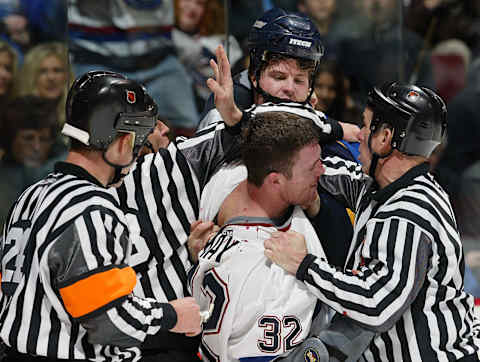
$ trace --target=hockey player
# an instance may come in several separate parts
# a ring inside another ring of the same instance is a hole
[[[242,111],[247,109],[256,104],[295,102],[309,106],[312,96],[315,73],[324,52],[321,37],[312,21],[308,17],[295,13],[291,13],[275,8],[264,13],[253,25],[250,32],[248,44],[250,53],[250,60],[249,69],[242,72],[233,79],[233,84],[229,77],[230,68],[222,47],[217,50],[218,66],[212,59],[211,64],[214,69],[216,81],[212,79],[207,80],[208,87],[215,93],[208,101],[197,129],[202,130],[207,126],[222,120],[231,125],[238,123],[242,117]],[[337,139],[355,140],[359,127],[328,120],[323,113],[320,113],[325,123],[332,123],[332,131]],[[219,103],[224,98],[230,98],[229,102]]]
[[[233,166],[234,175],[233,180],[222,179],[224,174],[220,170],[220,179],[211,189],[205,190],[207,198],[215,197],[214,205],[221,204],[216,217],[217,222],[223,226],[200,253],[198,266],[190,272],[190,286],[192,294],[204,310],[212,306],[212,313],[203,330],[202,345],[203,356],[209,361],[237,361],[243,358],[263,357],[265,361],[288,353],[302,342],[309,333],[316,302],[315,296],[309,292],[290,275],[268,261],[264,255],[263,242],[275,230],[295,230],[308,236],[308,248],[322,255],[323,250],[312,226],[300,207],[291,207],[295,205],[311,206],[318,200],[317,188],[318,180],[323,171],[317,133],[311,121],[291,112],[262,112],[258,111],[245,129],[240,151],[243,167]],[[230,191],[224,185],[230,185],[234,185]],[[248,173],[247,181],[243,176]],[[235,186],[235,179],[240,183]],[[224,184],[220,187],[221,178]]]

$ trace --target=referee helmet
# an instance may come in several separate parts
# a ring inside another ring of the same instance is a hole
[[[93,71],[85,74],[76,79],[69,91],[66,104],[66,121],[62,133],[78,141],[90,148],[105,151],[114,140],[119,132],[131,133],[135,135],[133,155],[137,155],[155,126],[157,118],[157,106],[153,100],[147,93],[144,87],[135,81],[129,79],[118,73],[103,71]]]
[[[382,124],[388,124],[393,128],[392,149],[396,149],[405,154],[422,156],[428,158],[437,145],[441,143],[446,131],[447,123],[447,111],[444,101],[433,91],[428,88],[411,85],[405,85],[394,82],[385,83],[381,88],[375,88],[368,94],[367,106],[372,109],[373,115],[370,127],[372,135]]]

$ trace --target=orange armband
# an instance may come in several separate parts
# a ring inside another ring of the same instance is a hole
[[[131,293],[136,283],[136,275],[134,271],[131,267],[125,266],[121,268],[115,267],[108,270],[89,275],[66,286],[59,288],[60,294],[64,303],[66,310],[72,317],[77,318],[84,316],[122,297]]]

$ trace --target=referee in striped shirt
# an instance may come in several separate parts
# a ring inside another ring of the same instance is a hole
[[[121,209],[118,200],[107,191],[107,186],[121,182],[122,170],[129,167],[155,125],[157,114],[156,105],[141,85],[113,72],[89,72],[75,81],[71,88],[67,102],[67,122],[62,132],[71,137],[72,144],[66,162],[57,164],[54,172],[25,191],[12,207],[5,226],[1,246],[1,263],[0,336],[7,349],[4,361],[49,361],[66,360],[137,361],[141,358],[139,346],[163,330],[194,335],[200,333],[200,318],[199,307],[191,297],[164,303],[132,294],[136,281],[135,271],[129,266],[131,247],[127,217]]]
[[[344,317],[355,321],[365,328],[374,331],[375,335],[361,357],[360,361],[479,361],[480,342],[476,330],[477,321],[473,311],[473,297],[465,292],[463,287],[464,257],[454,215],[447,195],[429,173],[427,159],[435,147],[442,141],[446,128],[446,107],[440,97],[427,88],[392,83],[371,90],[364,114],[364,126],[360,134],[360,158],[362,166],[337,158],[325,159],[326,172],[319,183],[356,212],[354,235],[345,267],[342,272],[329,265],[326,260],[307,254],[302,236],[298,234],[275,234],[265,242],[266,254],[273,261],[298,277],[320,299],[339,312],[333,321],[334,325]],[[342,353],[329,348],[337,356]]]

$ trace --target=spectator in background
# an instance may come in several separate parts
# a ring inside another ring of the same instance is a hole
[[[231,0],[231,7],[229,13],[231,32],[234,35],[241,45],[245,53],[248,53],[247,40],[250,30],[256,19],[260,17],[264,12],[276,7],[291,12],[297,11],[296,4],[297,0]]]
[[[46,99],[33,96],[23,96],[15,99],[6,107],[2,115],[3,123],[0,141],[1,145],[5,150],[5,154],[0,163],[0,204],[4,207],[0,208],[0,222],[4,222],[10,208],[17,197],[29,186],[44,177],[53,170],[53,164],[65,157],[66,153],[55,156],[51,155],[57,131],[56,122],[56,103]]]
[[[339,16],[337,4],[338,0],[298,0],[298,10],[310,17],[317,27],[318,30],[322,37],[322,42],[327,50],[324,56],[325,59],[336,59],[338,55],[338,45],[344,33],[341,27],[341,21],[339,21]]]
[[[402,28],[402,2],[397,0],[358,0],[358,13],[350,18],[343,19],[341,26],[345,33],[339,46],[339,58],[340,64],[348,77],[352,80],[352,92],[364,98],[368,89],[376,85],[393,80],[419,84],[426,87],[434,88],[429,52],[421,38],[415,33]]]
[[[3,41],[0,41],[0,109],[4,109],[6,103],[13,99],[15,95],[15,82],[17,71],[17,54],[15,50],[7,43]]]
[[[175,27],[172,32],[172,37],[179,59],[193,79],[197,110],[203,110],[205,102],[211,93],[205,82],[209,77],[213,77],[213,72],[209,64],[210,59],[215,58],[215,51],[218,45],[222,43],[226,48],[225,39],[224,8],[221,0],[175,0]],[[231,64],[234,64],[242,58],[242,51],[236,39],[232,35],[229,38],[229,59]]]
[[[41,42],[50,41],[62,41],[66,39],[66,21],[67,17],[66,6],[66,1],[62,0],[2,0],[0,3],[0,19],[2,19],[4,36],[7,39],[23,52],[27,51],[31,47]]]
[[[359,105],[354,101],[348,92],[347,83],[343,71],[335,61],[328,60],[320,62],[315,80],[314,88],[318,101],[314,108],[323,112],[328,116],[343,122],[355,124],[360,126],[362,121],[362,115],[363,111]]]
[[[439,42],[432,50],[431,57],[435,84],[439,94],[447,103],[460,91],[465,87],[468,69],[471,59],[471,52],[466,43],[458,39],[450,39]]]
[[[434,46],[440,42],[453,38],[459,39],[463,41],[473,50],[478,51],[480,36],[480,1],[476,0],[411,0],[404,17],[406,27],[415,32],[427,40],[430,44]]]
[[[62,126],[65,120],[65,109],[66,97],[69,86],[73,80],[73,73],[68,61],[68,52],[65,44],[57,42],[38,44],[26,54],[19,78],[19,82],[18,87],[20,96],[33,95],[50,100],[54,101],[57,106],[57,115],[56,119],[58,126]]]
[[[0,5],[1,33],[2,39],[9,43],[17,52],[19,56],[18,59],[20,65],[23,61],[23,54],[31,47],[32,41],[32,35],[29,26],[28,19],[24,16],[19,7],[18,7],[8,1]]]
[[[72,0],[68,2],[69,49],[73,60],[74,71],[77,75],[93,70],[104,70],[116,72],[145,85],[149,93],[158,105],[160,117],[170,120],[173,134],[192,134],[198,122],[198,115],[193,92],[192,81],[176,56],[171,36],[171,31],[174,21],[174,11],[173,0],[154,1],[132,0],[92,1]]]

